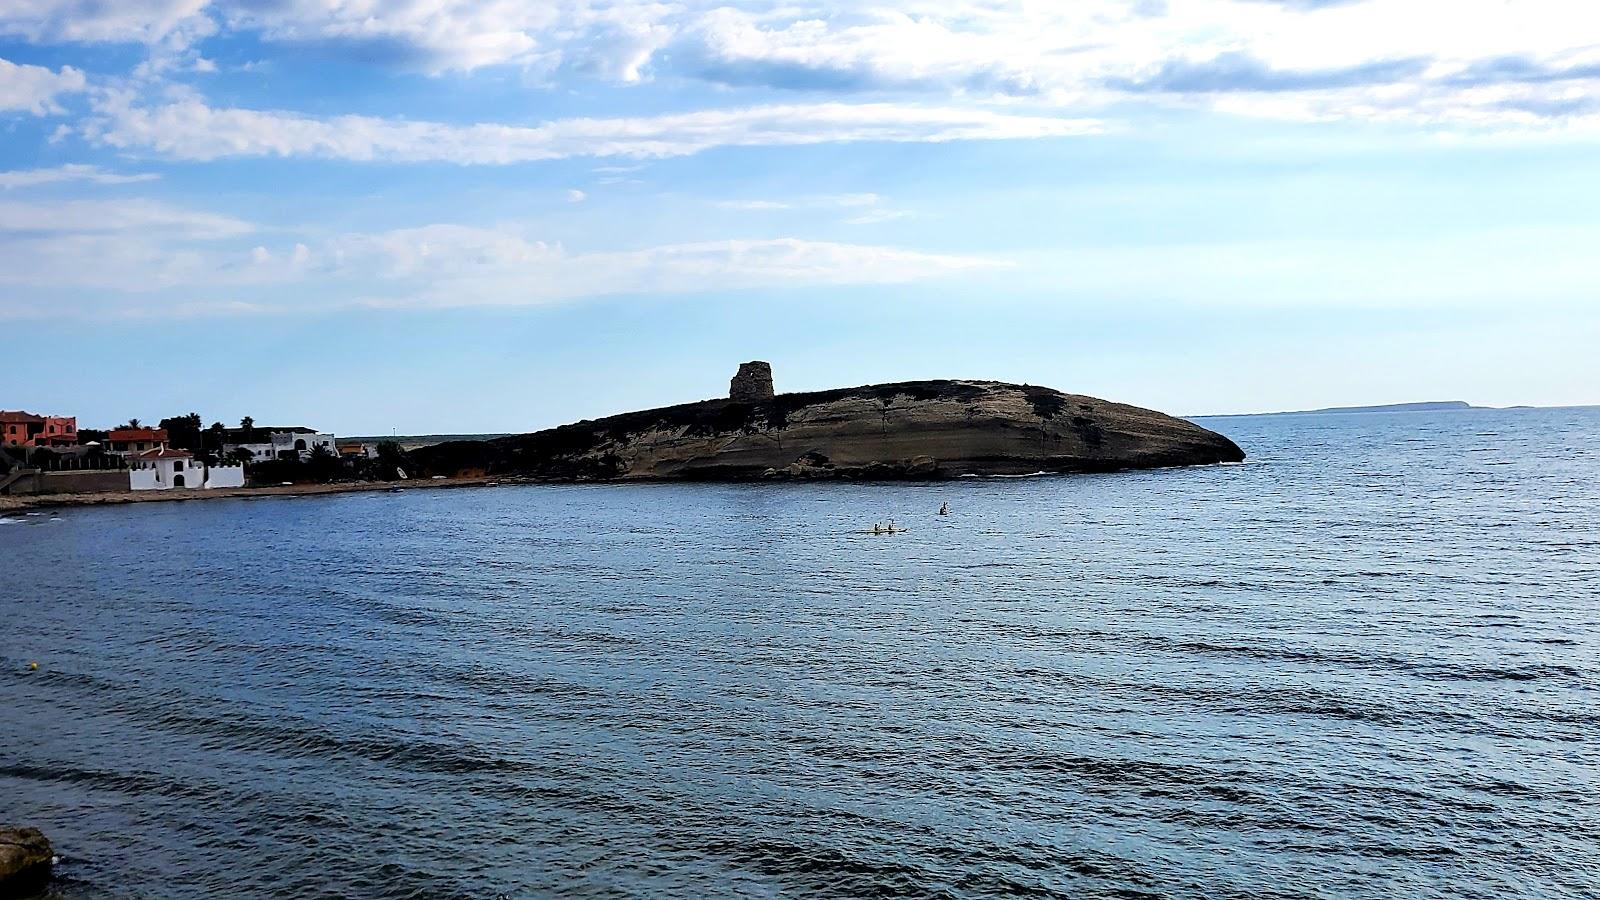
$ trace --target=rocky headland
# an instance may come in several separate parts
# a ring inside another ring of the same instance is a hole
[[[774,394],[770,365],[758,362],[742,365],[730,388],[730,397],[630,413],[492,440],[443,443],[413,451],[413,462],[425,475],[484,475],[556,480],[932,479],[977,476],[1095,472],[1242,461],[1244,453],[1232,440],[1187,421],[1146,409],[1040,387],[988,381],[944,380],[893,383],[804,393]]]

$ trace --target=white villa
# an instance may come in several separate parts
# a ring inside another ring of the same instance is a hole
[[[244,486],[244,468],[238,465],[207,466],[195,463],[192,454],[187,451],[169,449],[165,447],[130,456],[128,473],[131,490],[209,489]]]
[[[229,429],[225,431],[222,448],[224,457],[232,457],[238,449],[249,450],[254,461],[289,459],[307,460],[320,447],[337,456],[335,435],[300,426],[290,427],[260,427]]]

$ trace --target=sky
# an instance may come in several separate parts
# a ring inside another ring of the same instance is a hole
[[[542,0],[8,0],[0,4],[0,332],[6,337],[0,407],[78,416],[84,428],[198,412],[207,420],[306,424],[343,434],[507,432],[722,395],[739,361],[770,360],[780,392],[942,376],[1042,384],[1186,415],[1446,399],[1493,405],[1600,404],[1600,3],[1575,0]]]

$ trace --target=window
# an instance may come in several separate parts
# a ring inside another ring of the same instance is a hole
[[[184,468],[184,462],[181,460],[174,460],[174,471],[181,472]]]

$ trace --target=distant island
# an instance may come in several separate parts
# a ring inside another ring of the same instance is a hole
[[[758,361],[741,365],[726,398],[623,414],[531,433],[481,441],[455,441],[417,448],[408,454],[420,474],[445,477],[506,476],[545,480],[621,481],[626,480],[919,479],[1105,471],[1236,462],[1246,455],[1230,439],[1190,422],[1145,409],[1041,387],[989,381],[941,380],[872,385],[806,393],[775,394],[770,364]]]
[[[1433,401],[1363,406],[1333,407],[1316,409],[1257,413],[1225,414],[1215,414],[1196,416],[1192,418],[1232,418],[1256,416],[1346,414],[1455,411],[1492,408],[1472,405],[1465,401]]]
[[[366,443],[374,445],[385,443],[393,443],[403,450],[409,450],[441,443],[465,441],[480,441],[510,436],[504,432],[472,433],[437,434],[352,436],[340,440],[355,443]]]

